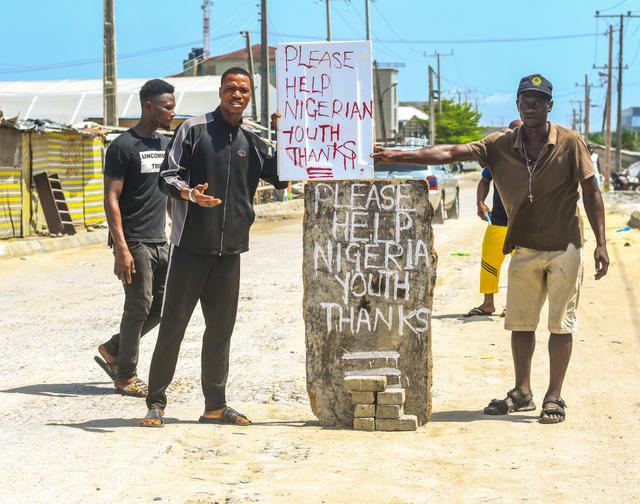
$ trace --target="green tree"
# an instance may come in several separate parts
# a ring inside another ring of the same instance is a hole
[[[436,112],[436,143],[441,144],[456,144],[470,142],[482,138],[482,134],[483,128],[479,126],[480,113],[475,111],[469,103],[464,103],[458,104],[451,100],[442,99],[442,113]]]
[[[640,139],[637,132],[623,128],[622,133],[622,149],[637,151],[640,151]],[[604,134],[600,132],[596,133],[589,133],[589,140],[597,144],[604,145],[605,141]],[[612,147],[617,147],[617,136],[615,131],[612,131],[611,136]]]

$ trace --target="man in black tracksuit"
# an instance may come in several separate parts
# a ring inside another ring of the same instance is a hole
[[[167,401],[166,390],[173,378],[181,342],[196,304],[200,299],[206,327],[203,337],[201,378],[205,402],[205,413],[199,418],[202,423],[231,423],[245,426],[251,423],[246,417],[226,405],[225,391],[229,362],[229,348],[237,311],[240,271],[240,254],[248,250],[249,229],[255,218],[252,202],[259,180],[264,179],[279,189],[286,188],[287,182],[278,181],[275,158],[268,154],[265,143],[242,126],[242,115],[251,98],[251,80],[247,70],[235,67],[222,74],[220,92],[221,105],[212,112],[185,121],[177,131],[167,150],[160,172],[160,188],[173,198],[170,260],[159,332],[150,368],[147,404],[149,410],[141,425],[155,427],[163,426],[162,418]]]

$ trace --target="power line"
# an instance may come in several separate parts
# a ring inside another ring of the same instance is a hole
[[[27,66],[16,69],[0,70],[0,75],[11,74],[26,72],[33,72],[72,67],[89,65],[94,64],[101,64],[104,59],[100,58],[91,58],[79,60],[74,60],[49,64]],[[186,42],[154,48],[140,50],[122,54],[118,56],[117,60],[129,59],[172,50],[192,46],[201,42],[200,40]],[[213,40],[218,40],[234,36],[239,36],[238,32],[234,32],[210,38]]]
[[[573,39],[604,36],[607,34],[594,32],[590,33],[559,35],[531,37],[492,39],[430,39],[402,39],[404,40],[374,38],[373,42],[393,44],[468,44],[491,43],[512,43],[534,41],[545,41],[567,39]],[[314,35],[316,36],[286,33],[280,33],[280,37],[286,37],[295,38],[303,40],[326,40],[326,35]],[[346,24],[356,31],[347,21],[343,18]]]

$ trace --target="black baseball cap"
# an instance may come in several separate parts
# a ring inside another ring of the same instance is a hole
[[[529,91],[534,91],[542,93],[547,95],[552,99],[552,91],[553,87],[550,81],[549,82],[546,78],[539,74],[532,74],[532,75],[524,77],[520,80],[517,95],[518,97],[522,92]]]

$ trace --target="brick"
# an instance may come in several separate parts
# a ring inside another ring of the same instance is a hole
[[[396,419],[401,417],[403,413],[403,405],[377,405],[375,413],[376,418],[389,419]]]
[[[354,430],[373,431],[375,430],[375,418],[354,418],[353,427],[354,425]]]
[[[387,385],[387,380],[385,376],[378,376],[373,375],[369,376],[348,376],[344,378],[344,386],[347,391],[366,391],[375,392],[384,390]]]
[[[375,429],[379,431],[416,431],[418,423],[416,415],[404,415],[397,419],[375,419]]]
[[[405,392],[404,388],[387,388],[386,390],[377,393],[377,403],[384,405],[403,405],[405,401]]]
[[[375,392],[359,392],[355,391],[351,392],[351,396],[352,404],[371,404],[375,403]]]
[[[357,404],[354,408],[354,417],[374,417],[376,413],[376,408],[375,404]]]
[[[371,351],[369,352],[351,352],[343,354],[342,359],[342,363],[345,370],[352,371],[382,368],[398,368],[399,353],[396,351]]]

